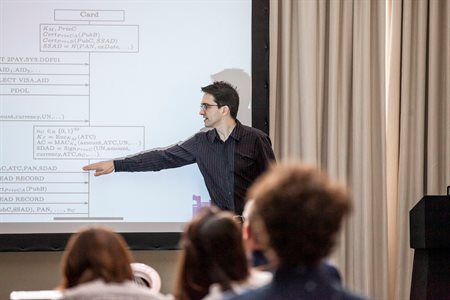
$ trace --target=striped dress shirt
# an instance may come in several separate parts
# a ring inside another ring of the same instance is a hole
[[[204,180],[213,204],[224,210],[232,211],[239,215],[243,210],[247,189],[256,178],[267,169],[270,163],[275,160],[270,139],[265,133],[257,129],[243,125],[239,121],[226,141],[222,141],[215,129],[197,133],[189,139],[164,149],[152,150],[119,160],[114,161],[115,172],[159,171],[164,169],[175,168],[190,164],[197,163]]]

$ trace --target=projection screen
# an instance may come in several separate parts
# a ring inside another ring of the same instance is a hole
[[[72,233],[85,224],[104,224],[124,233],[178,233],[202,206],[209,205],[210,199],[197,165],[156,172],[119,173],[98,177],[81,169],[83,165],[107,159],[123,157],[154,148],[165,147],[183,141],[202,129],[203,123],[198,109],[202,95],[200,87],[217,80],[228,81],[238,88],[241,99],[238,118],[244,124],[251,125],[252,2],[248,0],[223,1],[219,0],[113,1],[0,1],[0,234],[37,234]]]

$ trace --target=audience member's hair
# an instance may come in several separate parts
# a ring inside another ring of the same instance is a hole
[[[229,108],[231,117],[236,120],[239,106],[239,96],[235,88],[230,84],[226,82],[222,81],[215,81],[214,83],[207,86],[200,88],[203,92],[214,96],[216,102],[219,107],[226,106]]]
[[[351,206],[349,196],[345,189],[334,183],[326,176],[313,167],[308,167],[298,163],[274,165],[270,170],[260,177],[249,190],[249,197],[254,200],[253,211],[255,219],[254,224],[259,227],[261,232],[266,234],[263,242],[275,251],[279,264],[294,266],[302,265],[309,266],[317,264],[320,260],[328,255],[335,243],[336,234],[340,228],[342,219],[350,210]]]
[[[133,279],[133,276],[130,264],[132,259],[131,255],[123,238],[118,234],[109,229],[100,227],[92,227],[81,231],[72,235],[67,245],[62,261],[62,268],[63,278],[62,288],[69,288],[98,279],[101,279],[107,283],[112,282],[118,283]]]
[[[210,285],[217,282],[221,287],[223,291],[230,290],[232,282],[237,282],[244,281],[249,275],[249,271],[242,240],[240,225],[233,219],[233,215],[229,212],[221,211],[213,207],[211,208],[206,208],[197,215],[188,225],[182,237],[181,243],[182,253],[178,272],[178,276],[175,297],[178,299],[200,299],[207,295]]]

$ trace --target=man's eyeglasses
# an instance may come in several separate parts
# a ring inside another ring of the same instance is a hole
[[[200,107],[202,110],[206,110],[210,107],[215,106],[219,107],[219,105],[209,104],[205,103],[201,103],[200,106]]]

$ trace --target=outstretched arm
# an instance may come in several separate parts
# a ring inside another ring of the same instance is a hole
[[[113,172],[114,170],[114,164],[113,160],[108,160],[110,161],[104,161],[87,165],[82,168],[83,170],[88,171],[95,170],[94,176],[99,176],[109,174]]]

